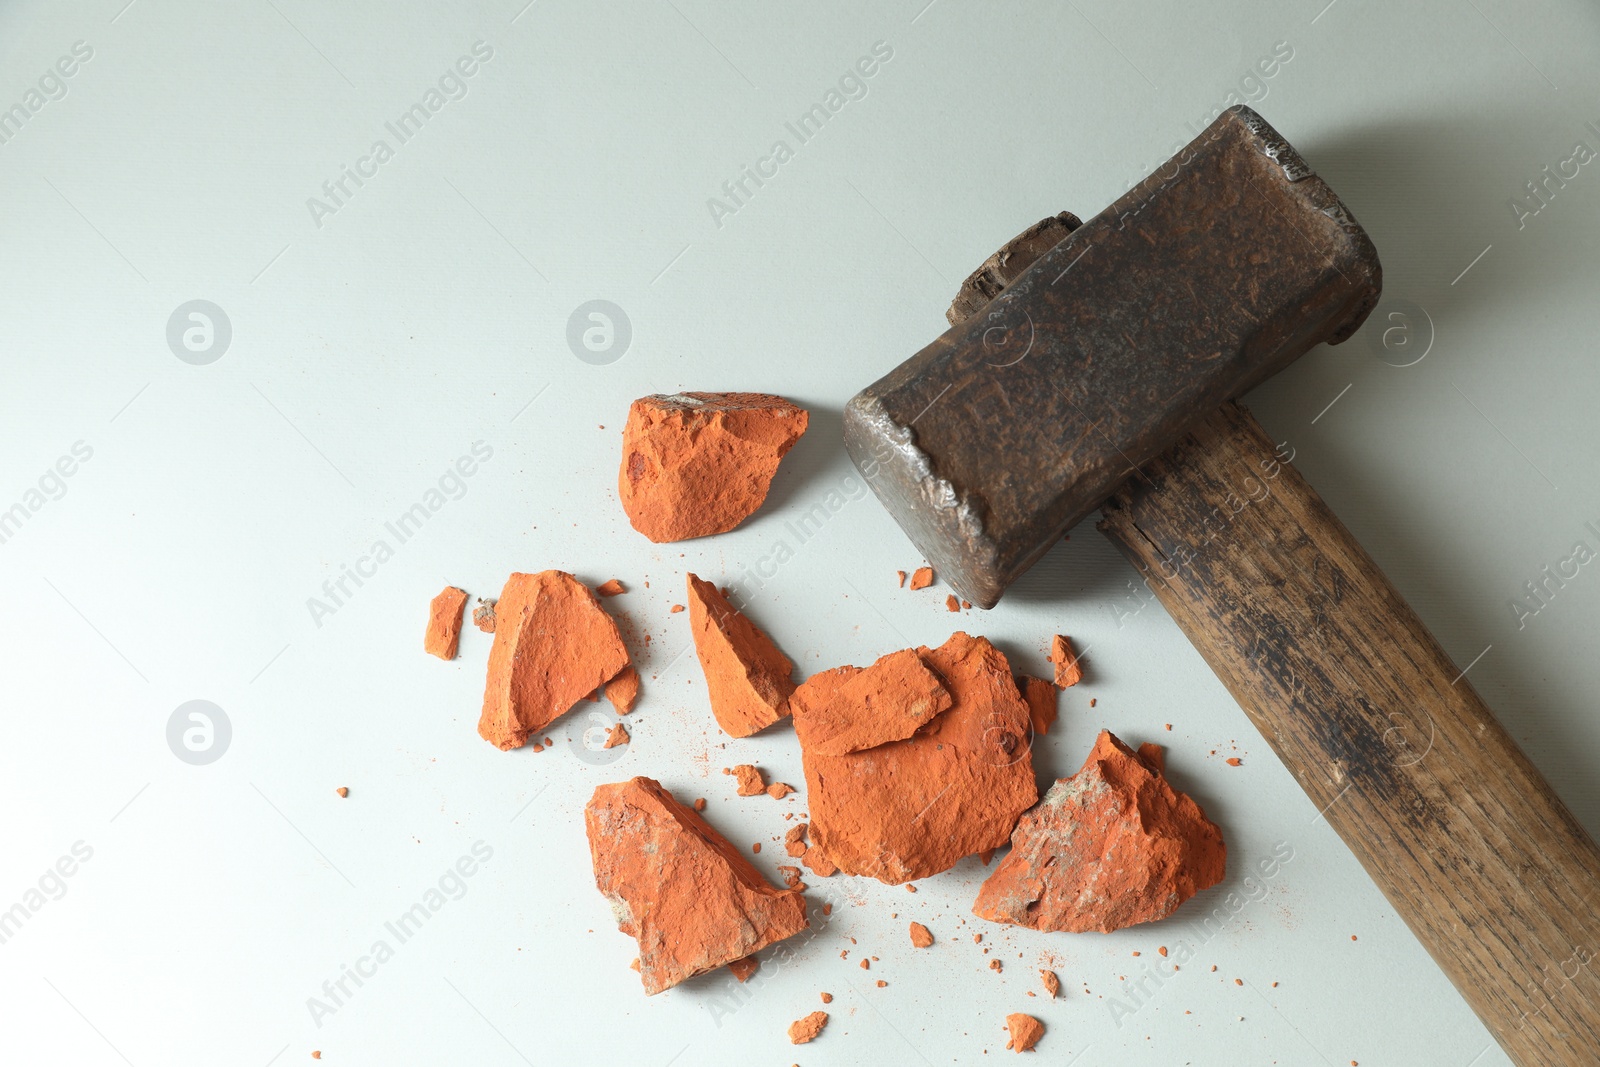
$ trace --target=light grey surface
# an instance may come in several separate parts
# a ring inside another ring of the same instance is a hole
[[[1390,574],[1591,832],[1600,828],[1600,726],[1593,712],[1600,582],[1585,565],[1534,615],[1511,606],[1543,568],[1600,543],[1594,424],[1598,163],[1578,167],[1535,216],[1524,183],[1600,141],[1599,14],[1578,0],[1488,0],[982,5],[950,0],[793,6],[553,0],[428,4],[102,0],[0,6],[0,105],[24,98],[79,40],[94,54],[0,146],[0,332],[9,380],[0,400],[1,506],[27,513],[0,546],[5,622],[0,905],[29,911],[0,948],[0,1061],[97,1064],[336,1063],[974,1063],[1003,1053],[1005,1013],[1028,1010],[1045,1021],[1047,1063],[1500,1065],[1505,1059],[1159,606],[1135,611],[1130,571],[1087,523],[988,613],[946,614],[941,589],[909,594],[892,577],[919,560],[850,470],[837,441],[839,408],[855,390],[938,334],[953,286],[1004,239],[1049,212],[1096,213],[1239,94],[1287,135],[1369,229],[1387,269],[1386,305],[1352,342],[1315,351],[1249,398],[1253,410]],[[752,612],[807,673],[966,630],[987,634],[1034,673],[1054,631],[1091,647],[1089,675],[1037,752],[1041,776],[1073,771],[1099,728],[1170,745],[1170,773],[1225,827],[1231,878],[1162,925],[1100,937],[1013,932],[970,917],[976,860],[919,888],[810,880],[839,905],[794,960],[737,989],[709,978],[646,1000],[589,869],[581,809],[595,783],[643,773],[710,803],[707,816],[736,843],[775,840],[805,801],[738,800],[718,768],[748,760],[799,786],[799,754],[785,729],[726,745],[713,724],[677,602],[686,568],[725,582],[760,573]],[[607,764],[582,744],[583,710],[556,724],[554,751],[501,754],[474,734],[488,639],[470,628],[450,665],[421,654],[425,602],[446,582],[492,597],[508,572],[552,567],[630,585],[617,604],[651,640],[631,745]],[[780,470],[768,507],[732,535],[658,547],[633,534],[615,499],[618,436],[630,399],[680,388],[778,391],[812,408],[813,428]],[[596,298],[622,307],[633,335],[620,360],[596,366],[568,349],[568,316]],[[232,342],[212,363],[180,361],[166,339],[173,310],[198,298],[224,310]],[[169,719],[189,700],[213,701],[232,725],[228,750],[199,766],[168,749]],[[405,944],[385,930],[481,840],[493,857]],[[385,129],[480,40],[493,54],[406,144]],[[893,54],[806,144],[786,129],[880,41]],[[385,530],[479,442],[493,453],[405,544]],[[1215,937],[1196,924],[1278,846],[1294,856]],[[715,220],[707,202],[783,139],[793,155],[734,212]],[[395,953],[319,1023],[307,1002],[382,939]],[[1124,986],[1186,940],[1197,955],[1134,1010]],[[382,138],[394,155],[336,205],[321,190]],[[824,989],[836,996],[824,1038],[793,1050],[783,1034]],[[836,510],[804,540],[790,524],[832,493]],[[359,563],[370,575],[336,606],[322,588]],[[1028,997],[1046,960],[1062,975],[1063,1000]],[[58,483],[42,475],[76,446],[93,454]],[[935,948],[913,953],[904,931],[913,918],[934,929]],[[44,873],[75,848],[93,855],[60,880]],[[1293,51],[1269,79],[1249,79],[1275,46]],[[380,539],[394,551],[380,566],[360,563]]]

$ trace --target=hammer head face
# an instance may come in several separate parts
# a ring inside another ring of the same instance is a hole
[[[992,608],[1006,587],[1145,461],[1170,447],[1198,420],[1321,342],[1338,343],[1355,331],[1379,299],[1382,275],[1375,248],[1348,211],[1287,143],[1251,109],[1235,106],[1142,183],[1039,257],[988,304],[848,402],[844,415],[845,444],[854,462],[922,553],[965,600]]]

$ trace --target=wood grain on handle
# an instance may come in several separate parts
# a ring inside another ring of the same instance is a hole
[[[1505,731],[1391,583],[1246,411],[1228,403],[1175,448],[1142,468],[1107,502],[1100,528],[1144,574],[1152,590],[1513,1061],[1524,1067],[1591,1067],[1600,1062],[1600,851]]]

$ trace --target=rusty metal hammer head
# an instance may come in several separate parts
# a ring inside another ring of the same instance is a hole
[[[843,433],[850,456],[917,547],[963,598],[991,608],[1008,585],[1145,461],[1165,450],[1223,401],[1241,394],[1319,343],[1339,343],[1356,330],[1379,299],[1382,272],[1372,242],[1343,205],[1283,138],[1250,108],[1233,107],[1158,170],[1081,227],[1069,214],[1048,219],[1009,245],[1026,261],[1055,241],[1014,279],[993,258],[964,288],[970,304],[999,295],[847,403]]]

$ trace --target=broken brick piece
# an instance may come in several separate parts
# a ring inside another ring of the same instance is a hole
[[[697,656],[704,672],[712,712],[724,731],[734,737],[747,737],[788,715],[788,700],[795,687],[791,679],[793,665],[775,646],[769,637],[733,607],[714,586],[691,573],[687,576],[691,623]]]
[[[823,1003],[831,1003],[834,998],[831,993],[824,991],[820,993],[820,997]]]
[[[805,903],[799,892],[770,886],[757,869],[699,816],[652,779],[639,777],[597,787],[584,813],[597,886],[610,902],[620,930],[638,939],[642,982],[647,994],[655,994],[689,978],[740,959],[808,927]]]
[[[489,657],[484,703],[478,728],[480,735],[503,750],[523,746],[532,732],[539,731],[618,674],[630,661],[614,619],[601,608],[594,593],[570,574],[556,569],[532,574],[512,573],[497,603],[496,631]]]
[[[781,459],[805,432],[809,418],[807,411],[780,397],[754,393],[683,393],[647,396],[633,402],[623,434],[622,462],[619,474],[619,497],[633,527],[654,542],[673,542],[732,530],[762,506]]]
[[[833,863],[821,849],[811,845],[802,856],[802,864],[821,877],[830,877],[838,872],[839,868]]]
[[[915,591],[929,587],[934,581],[934,573],[931,567],[924,566],[916,569],[910,578],[909,589]]]
[[[630,743],[631,738],[623,723],[617,722],[609,730],[602,748],[607,749]]]
[[[810,811],[809,839],[835,866],[850,874],[872,876],[891,885],[944,872],[966,855],[1005,844],[1019,815],[1037,801],[1028,736],[1029,716],[1004,655],[987,640],[958,632],[938,648],[915,650],[952,696],[952,705],[908,737],[861,751],[828,756],[801,742]]]
[[[804,840],[808,824],[800,823],[790,829],[785,836],[785,850],[789,856],[797,858],[804,856],[807,850],[807,845]]]
[[[958,598],[953,595],[948,595],[946,602],[946,610],[953,613],[961,611],[961,604]]]
[[[905,585],[907,577],[907,572],[900,570],[896,571],[899,586],[903,588]]]
[[[1051,998],[1055,998],[1059,995],[1060,985],[1059,977],[1053,970],[1041,969],[1039,973],[1043,987]]]
[[[801,880],[802,875],[800,868],[792,865],[778,865],[777,869],[784,880],[787,887],[793,889],[801,889],[806,888]]]
[[[1067,688],[1077,684],[1082,680],[1083,675],[1078,657],[1068,637],[1064,635],[1055,635],[1052,639],[1052,649],[1048,658],[1055,666],[1055,684],[1060,688]]]
[[[759,967],[759,961],[756,956],[750,955],[731,961],[726,965],[728,969],[740,983],[744,983],[755,974]]]
[[[916,650],[908,649],[886,655],[867,668],[839,667],[812,676],[790,695],[789,707],[802,748],[824,756],[839,756],[911,737],[915,731],[949,708],[954,698]]]
[[[448,586],[430,601],[429,617],[425,633],[424,647],[426,652],[446,660],[454,659],[457,653],[462,622],[463,610],[467,600],[467,593],[459,588]]]
[[[599,596],[609,598],[625,593],[626,589],[621,581],[613,577],[596,587],[596,592]]]
[[[640,686],[640,676],[635,668],[630,665],[625,667],[606,683],[604,689],[605,695],[612,704],[618,715],[626,715],[631,711],[638,697]]]
[[[1159,775],[1164,775],[1165,769],[1165,751],[1163,746],[1152,742],[1145,742],[1138,745],[1137,754]]]
[[[792,1023],[788,1029],[788,1035],[792,1044],[801,1044],[808,1043],[816,1038],[827,1024],[829,1017],[828,1013],[823,1011],[816,1011]]]
[[[750,764],[740,764],[732,768],[732,774],[737,780],[737,795],[748,797],[758,795],[764,792],[766,788],[764,780],[758,768]]]
[[[1058,689],[1051,682],[1028,675],[1017,675],[1016,679],[1021,695],[1028,705],[1033,732],[1037,735],[1045,735],[1054,723],[1058,713]]]
[[[349,794],[349,788],[342,786],[336,788],[336,794],[342,798],[347,798]]]
[[[1230,766],[1238,767],[1242,764],[1242,760],[1237,757],[1230,757],[1225,760],[1224,762]]]
[[[774,799],[782,799],[795,791],[792,787],[785,783],[779,782],[774,782],[766,788],[767,794]]]
[[[931,947],[934,940],[930,930],[925,925],[912,921],[909,926],[909,934],[911,942],[915,948],[924,948]]]
[[[1226,852],[1220,831],[1193,799],[1173,789],[1157,767],[1104,730],[1078,774],[1056,782],[1039,805],[1022,816],[1012,837],[1012,848],[980,888],[972,911],[982,918],[1048,931],[1109,931],[1164,918],[1192,895],[1223,880]]]
[[[1019,1053],[1032,1050],[1044,1034],[1044,1026],[1038,1019],[1023,1013],[1011,1013],[1006,1018],[1006,1024],[1009,1034],[1009,1039],[1006,1048]]]
[[[480,599],[472,613],[472,620],[475,626],[482,632],[493,633],[496,625],[495,607],[496,601]]]

